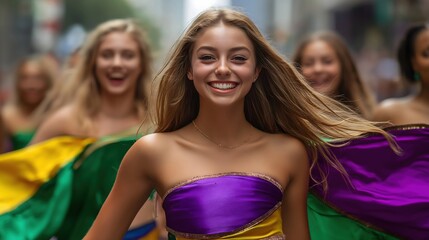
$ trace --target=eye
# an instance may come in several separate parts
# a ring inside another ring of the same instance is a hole
[[[244,63],[247,59],[247,57],[239,55],[235,56],[231,59],[235,62],[242,63]]]
[[[203,55],[199,56],[199,59],[203,61],[210,61],[215,60],[215,57],[212,55]]]
[[[314,61],[303,61],[301,65],[304,67],[312,67],[310,66],[314,65]]]
[[[131,59],[135,57],[136,54],[134,52],[130,51],[124,51],[122,54],[123,58],[127,59]]]
[[[100,56],[103,58],[108,59],[113,57],[113,52],[109,51],[104,51],[100,53]]]

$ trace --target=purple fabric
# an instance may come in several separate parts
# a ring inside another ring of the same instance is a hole
[[[281,190],[269,181],[255,176],[235,175],[223,175],[221,176],[211,177],[197,180],[178,187],[165,197],[163,204],[166,216],[167,227],[177,232],[206,235],[224,233],[230,233],[260,217],[271,210],[278,203],[282,201],[282,194]]]
[[[341,175],[335,169],[329,169],[328,190],[326,197],[326,201],[345,213],[386,232],[402,238],[417,240],[429,239],[429,125],[422,129],[394,130],[389,131],[395,138],[404,152],[401,156],[396,155],[389,147],[387,141],[380,135],[374,135],[355,140],[343,147],[331,149],[346,169],[353,185],[354,189],[344,181]],[[319,184],[311,189],[320,196],[325,196]]]

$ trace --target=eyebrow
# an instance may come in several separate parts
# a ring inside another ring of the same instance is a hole
[[[231,52],[243,50],[248,51],[250,54],[251,52],[252,51],[248,48],[244,46],[237,46],[239,47],[234,47],[230,49],[229,48],[229,52]],[[197,52],[201,50],[217,51],[217,49],[213,47],[209,46],[202,46],[200,47],[196,50]]]

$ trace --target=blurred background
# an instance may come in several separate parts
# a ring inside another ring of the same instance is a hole
[[[0,0],[0,102],[5,99],[11,90],[11,76],[18,62],[26,56],[37,53],[48,54],[61,66],[80,45],[90,30],[103,21],[116,18],[136,18],[149,34],[152,46],[155,50],[156,68],[160,66],[173,43],[180,35],[192,18],[201,11],[212,6],[233,6],[247,13],[276,48],[287,58],[291,57],[298,42],[306,35],[316,30],[334,30],[344,38],[353,52],[361,74],[377,95],[378,100],[400,95],[398,88],[399,75],[395,55],[398,42],[407,27],[412,23],[429,21],[429,0],[155,0]]]

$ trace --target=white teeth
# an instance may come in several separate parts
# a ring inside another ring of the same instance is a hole
[[[211,83],[211,86],[215,88],[223,90],[235,88],[234,87],[237,85],[233,83]]]

